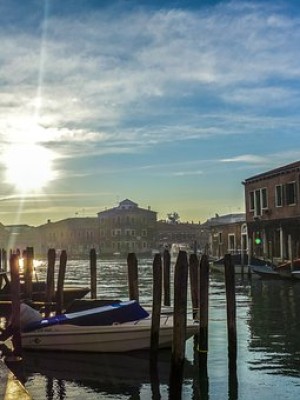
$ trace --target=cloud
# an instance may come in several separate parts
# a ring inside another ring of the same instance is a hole
[[[253,126],[265,130],[283,126],[286,121],[284,116],[273,119],[272,110],[297,108],[298,94],[293,84],[300,76],[298,48],[300,29],[299,18],[289,15],[278,5],[241,2],[230,2],[199,10],[141,8],[137,11],[124,9],[88,10],[75,16],[48,14],[47,21],[35,20],[35,28],[24,30],[22,25],[13,29],[0,29],[1,47],[1,66],[0,137],[4,141],[32,136],[32,126],[38,127],[37,140],[54,147],[65,156],[79,156],[78,145],[89,150],[94,145],[93,154],[120,153],[173,141],[199,140],[218,135],[250,134]],[[290,127],[295,130],[299,119],[295,113],[290,120]],[[262,103],[269,114],[259,118]],[[241,108],[244,104],[251,109]],[[231,110],[231,106],[240,108]]]
[[[221,159],[220,162],[225,163],[240,163],[242,162],[247,163],[251,163],[258,164],[265,163],[266,159],[266,157],[259,156],[255,155],[247,154],[245,155],[236,156],[234,157],[225,159]]]
[[[202,175],[203,173],[204,172],[200,170],[196,170],[194,171],[179,171],[171,173],[171,176],[180,177],[190,176],[197,175]]]

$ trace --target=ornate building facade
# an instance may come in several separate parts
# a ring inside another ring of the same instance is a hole
[[[117,206],[98,213],[100,232],[99,241],[100,239],[101,254],[106,255],[112,254],[117,255],[126,255],[131,252],[135,252],[138,255],[142,255],[146,256],[151,255],[152,249],[155,248],[157,227],[156,225],[157,213],[153,211],[149,207],[146,209],[138,207],[138,204],[126,198]]]

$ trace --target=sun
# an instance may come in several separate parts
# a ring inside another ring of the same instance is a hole
[[[6,170],[6,183],[14,185],[16,189],[22,192],[26,192],[35,191],[43,188],[54,178],[53,161],[53,155],[51,151],[40,145],[36,144],[12,144],[6,151],[4,157],[4,162]]]

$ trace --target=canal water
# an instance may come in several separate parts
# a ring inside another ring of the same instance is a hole
[[[207,377],[200,373],[198,363],[197,347],[194,337],[186,341],[186,357],[181,399],[186,400],[217,400],[221,399],[236,400],[251,400],[255,399],[272,400],[290,400],[299,398],[300,390],[300,282],[278,281],[267,281],[254,277],[250,278],[236,275],[237,328],[238,336],[238,354],[236,375],[228,372],[225,283],[223,275],[215,273],[210,275],[209,304],[209,344]],[[24,383],[34,400],[83,400],[107,399],[120,400],[152,400],[165,399],[172,400],[169,394],[169,381],[171,352],[163,350],[160,354],[156,378],[150,377],[148,356],[147,352],[137,352],[125,354],[97,354],[39,353],[25,352],[21,374]],[[98,298],[128,300],[127,269],[126,262],[98,260]],[[141,304],[151,305],[152,297],[152,260],[139,260],[139,285]],[[89,285],[89,261],[68,261],[66,283],[74,285]],[[46,273],[42,266],[39,273],[42,277]]]

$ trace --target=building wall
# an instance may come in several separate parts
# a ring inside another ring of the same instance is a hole
[[[49,248],[54,248],[59,256],[60,250],[66,250],[69,258],[88,258],[91,247],[95,249],[100,256],[110,256],[118,254],[125,258],[129,252],[134,252],[138,255],[147,257],[160,250],[167,244],[171,247],[171,243],[188,243],[193,250],[196,242],[197,249],[204,252],[208,242],[208,228],[197,223],[177,223],[171,224],[164,221],[157,221],[157,213],[148,208],[141,208],[135,203],[127,199],[117,206],[98,213],[98,217],[92,218],[75,217],[53,222],[49,220],[46,224],[36,227],[32,227],[25,225],[5,226],[2,231],[0,226],[0,246],[8,250],[18,248],[21,252],[28,247],[33,247],[36,258],[46,259]]]
[[[99,251],[99,222],[98,218],[85,218],[75,217],[77,218],[72,218],[55,222],[48,221],[48,223],[37,228],[40,236],[40,248],[36,250],[36,253],[40,255],[42,258],[46,258],[49,248],[53,248],[57,250],[58,254],[62,250],[66,250],[69,257],[76,258],[88,258],[91,247]]]
[[[235,254],[238,253],[247,253],[247,231],[245,222],[238,221],[233,223],[216,225],[211,227],[211,255],[214,257],[223,257],[227,253]]]
[[[159,250],[167,246],[170,248],[173,243],[184,243],[190,246],[194,250],[196,249],[200,251],[203,251],[208,241],[208,235],[207,230],[203,229],[202,228],[200,223],[180,223],[182,222],[175,223],[164,221],[157,221],[157,249]]]
[[[258,176],[257,178],[250,178],[244,182],[245,186],[246,218],[247,222],[251,222],[257,218],[268,221],[269,220],[274,220],[298,217],[300,216],[300,187],[299,183],[300,175],[300,165],[291,167],[281,168],[277,173],[267,172]],[[257,214],[256,209],[252,210],[251,208],[250,193],[261,190],[266,189],[267,201],[267,207],[262,207],[261,212]],[[291,184],[293,181],[295,185],[295,204],[288,204],[287,185]],[[276,205],[276,186],[282,186],[282,205]]]
[[[157,228],[156,223],[157,213],[148,209],[139,208],[137,204],[127,199],[120,202],[118,206],[98,213],[100,232],[100,242],[101,254],[105,255],[114,254],[126,255],[132,251],[139,255],[150,255],[156,243],[156,232]]]
[[[298,258],[300,253],[300,161],[299,161],[261,174],[247,179],[243,182],[245,187],[245,195],[246,215],[249,238],[251,245],[251,251],[253,255],[271,259],[279,262],[286,259]],[[253,207],[253,194],[250,193],[255,193],[254,198],[254,210]],[[267,201],[263,200],[264,196]],[[280,193],[278,197],[278,189]]]
[[[13,225],[9,226],[5,226],[6,234],[6,244],[4,247],[9,255],[9,251],[15,251],[19,250],[21,254],[27,247],[39,247],[40,243],[40,237],[36,228],[32,226],[26,225]]]

